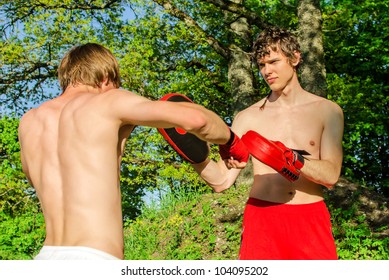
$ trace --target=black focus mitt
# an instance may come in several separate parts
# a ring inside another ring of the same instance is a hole
[[[209,146],[207,142],[188,132],[181,128],[172,127],[174,128],[158,128],[159,132],[176,152],[185,160],[191,163],[199,163],[204,161],[208,157],[209,153]],[[162,97],[160,100],[164,101],[179,102],[194,102],[186,96],[181,94],[175,93],[171,93]]]

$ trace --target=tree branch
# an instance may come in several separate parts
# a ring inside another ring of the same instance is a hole
[[[10,27],[15,25],[17,22],[22,21],[26,18],[34,14],[35,11],[39,8],[46,10],[57,10],[61,9],[70,10],[101,10],[108,9],[112,7],[116,4],[120,4],[122,2],[119,0],[111,0],[104,4],[100,5],[94,5],[91,3],[77,3],[80,1],[74,1],[69,4],[60,3],[52,4],[48,4],[37,2],[31,3],[27,1],[20,3],[14,3],[8,4],[3,6],[4,13],[7,18],[12,19],[9,23],[2,26],[1,31],[3,32]]]
[[[204,30],[200,27],[194,19],[187,14],[175,7],[170,1],[162,0],[154,0],[152,1],[163,7],[167,13],[183,21],[187,26],[192,28],[197,32],[205,37],[207,42],[217,53],[226,58],[229,57],[229,51],[226,47],[225,49],[218,40],[212,36],[211,36]]]
[[[233,13],[246,18],[251,25],[254,25],[261,29],[265,28],[268,24],[263,21],[261,17],[257,16],[259,15],[247,9],[242,5],[230,1],[222,0],[203,0],[217,7],[222,9]]]

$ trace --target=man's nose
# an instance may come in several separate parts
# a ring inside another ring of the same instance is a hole
[[[267,75],[271,74],[272,71],[270,66],[269,64],[265,64],[262,69],[264,76],[269,76]]]

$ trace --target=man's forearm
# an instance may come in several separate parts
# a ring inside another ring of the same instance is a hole
[[[340,168],[337,168],[334,164],[329,161],[325,160],[310,159],[306,159],[304,167],[301,170],[302,175],[309,180],[324,186],[328,188],[332,188],[337,182],[339,178],[340,174]]]
[[[201,163],[195,164],[191,164],[195,170],[206,183],[216,192],[220,192],[230,187],[228,184],[228,180],[227,173],[228,169],[225,167],[224,162],[218,163],[208,158],[207,160]]]

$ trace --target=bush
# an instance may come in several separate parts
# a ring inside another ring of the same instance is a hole
[[[127,222],[125,226],[125,259],[140,260],[151,260],[155,259],[170,260],[196,260],[219,259],[236,259],[239,250],[242,212],[244,202],[238,188],[232,188],[221,194],[211,193],[201,194],[194,192],[190,193],[185,191],[178,193],[165,195],[158,203],[152,204],[144,208],[141,215],[136,220]],[[236,203],[232,202],[235,198],[240,200]]]
[[[32,259],[34,255],[38,253],[43,243],[45,236],[45,227],[43,215],[40,213],[35,213],[29,212],[13,218],[3,213],[0,213],[0,260],[25,260]]]

